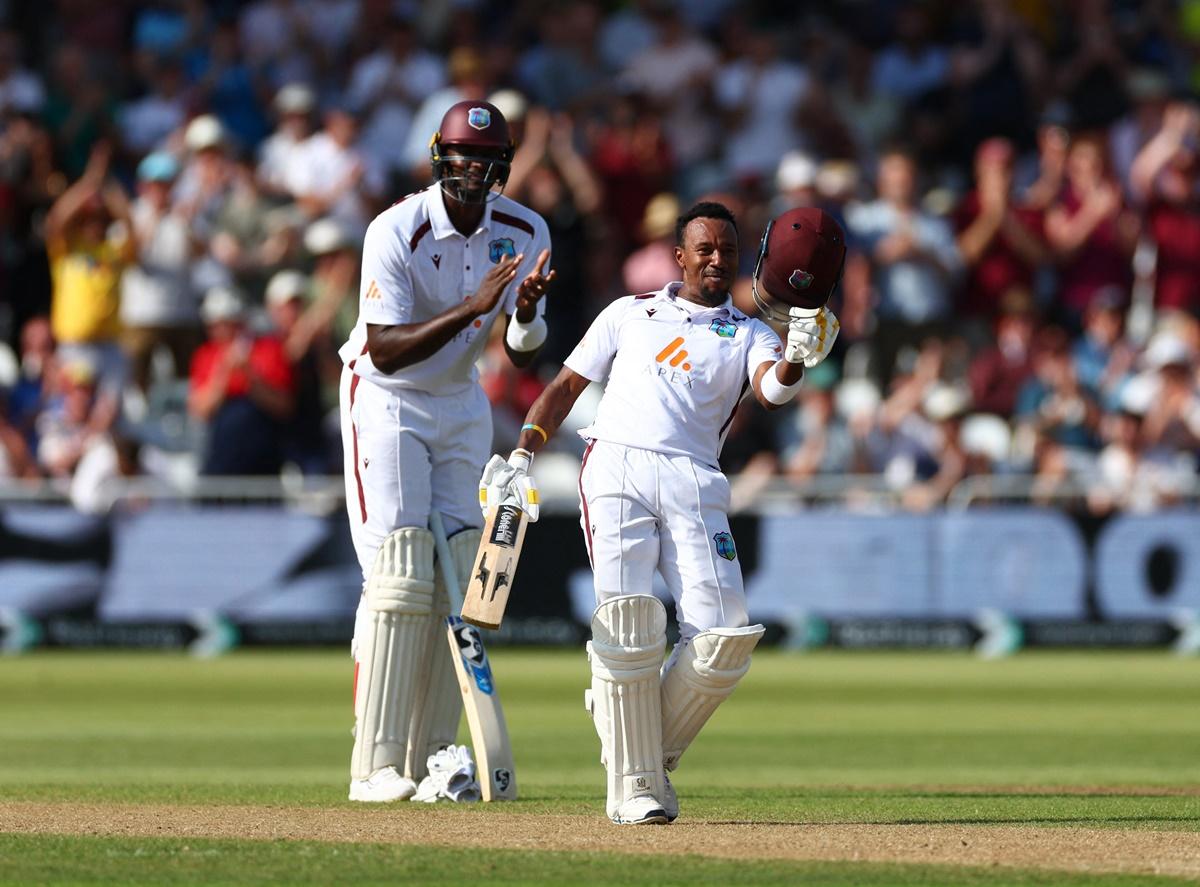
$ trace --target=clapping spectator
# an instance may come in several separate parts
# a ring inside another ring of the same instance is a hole
[[[1036,210],[1015,204],[1013,198],[1014,149],[1007,139],[993,138],[983,142],[975,152],[975,170],[976,188],[966,196],[955,215],[958,246],[967,270],[962,313],[987,324],[994,320],[1004,294],[1015,288],[1031,291],[1038,266],[1049,260],[1049,254],[1042,237],[1041,215]]]
[[[878,200],[848,209],[846,219],[850,232],[871,260],[873,279],[878,294],[875,372],[885,386],[894,372],[896,355],[903,347],[915,345],[929,336],[939,334],[951,313],[953,288],[963,264],[950,227],[944,220],[926,213],[918,207],[917,169],[914,157],[903,149],[891,149],[881,157],[877,179]]]
[[[179,164],[170,153],[156,152],[145,157],[138,166],[138,195],[132,206],[132,234],[137,250],[137,262],[126,269],[121,282],[121,316],[125,348],[130,359],[133,381],[144,393],[149,389],[151,360],[156,349],[162,348],[171,360],[175,378],[183,377],[199,338],[199,322],[197,301],[191,285],[190,273],[193,259],[201,252],[202,244],[192,236],[187,219],[171,204],[171,188],[179,170]]]
[[[385,182],[380,171],[357,146],[358,125],[354,116],[346,109],[332,108],[326,111],[324,127],[304,142],[289,164],[286,181],[300,208],[309,219],[331,216],[335,218],[355,237],[361,237],[384,192]]]
[[[246,325],[244,303],[232,290],[218,287],[207,291],[200,310],[207,328],[208,340],[197,349],[191,364],[188,410],[192,417],[205,425],[207,439],[200,472],[206,475],[266,475],[278,473],[282,465],[285,423],[294,409],[294,377],[281,341],[274,336],[255,336]]]
[[[1200,194],[1197,189],[1200,178],[1200,112],[1192,103],[1176,102],[1169,105],[1162,117],[1162,126],[1138,154],[1131,171],[1131,189],[1135,198],[1145,206],[1146,231],[1156,247],[1155,274],[1155,303],[1158,308],[1192,311],[1200,310]]]
[[[50,209],[45,222],[46,249],[50,260],[53,285],[51,312],[52,329],[64,364],[88,364],[98,384],[97,423],[106,428],[116,417],[128,371],[128,363],[118,343],[120,283],[123,272],[137,257],[129,202],[121,186],[108,175],[112,148],[103,142],[92,152],[83,176],[63,193]]]
[[[282,87],[276,94],[272,104],[277,119],[276,128],[259,146],[256,176],[260,186],[267,195],[282,200],[290,200],[292,196],[287,179],[288,170],[294,162],[295,156],[312,133],[311,117],[315,107],[316,98],[312,89],[304,83],[291,83]]]
[[[1059,290],[1056,308],[1060,319],[1070,329],[1077,330],[1084,311],[1092,300],[1102,294],[1114,294],[1126,300],[1132,280],[1131,259],[1137,235],[1137,218],[1125,207],[1120,189],[1109,169],[1105,142],[1100,134],[1090,133],[1075,137],[1069,149],[1066,168],[1067,186],[1061,198],[1046,214],[1046,236],[1060,263]]]

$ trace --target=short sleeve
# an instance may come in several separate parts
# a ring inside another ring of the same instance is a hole
[[[783,356],[783,346],[780,337],[766,324],[754,318],[749,328],[750,342],[747,354],[746,372],[748,378],[753,379],[755,371],[764,362],[775,362]]]
[[[395,228],[380,224],[377,220],[368,228],[364,242],[359,304],[359,318],[367,324],[393,325],[411,322],[413,303],[413,290],[406,245]]]
[[[552,248],[547,226],[540,216],[536,216],[534,226],[534,235],[525,251],[525,257],[513,283],[509,287],[505,299],[504,310],[507,315],[515,314],[519,283],[536,269],[537,258],[543,249]],[[544,316],[547,298],[543,298],[538,301],[536,309],[537,316]],[[552,266],[552,253],[542,270],[542,274],[548,274]]]
[[[618,344],[619,322],[629,304],[631,296],[614,301],[601,312],[593,322],[583,338],[564,362],[568,368],[594,382],[604,382],[608,377]]]

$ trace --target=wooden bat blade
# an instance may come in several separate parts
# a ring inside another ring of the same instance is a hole
[[[527,514],[516,504],[500,504],[489,512],[484,528],[480,547],[468,582],[461,614],[463,620],[491,630],[500,627],[512,587],[528,523]]]
[[[516,800],[517,794],[514,761],[505,719],[487,655],[478,630],[452,614],[447,619],[447,635],[472,740],[483,801]]]

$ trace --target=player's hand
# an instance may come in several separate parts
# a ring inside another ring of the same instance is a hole
[[[512,257],[502,258],[485,276],[479,288],[469,300],[472,311],[478,316],[487,315],[496,306],[505,291],[515,278],[524,254],[518,254]]]
[[[531,522],[536,522],[540,512],[538,491],[535,483],[528,473],[533,456],[521,448],[513,451],[508,460],[495,454],[486,465],[479,483],[480,508],[486,515],[490,509],[500,504],[517,504],[526,514]]]
[[[539,255],[534,270],[519,284],[516,305],[517,313],[524,309],[532,309],[536,304],[547,292],[550,285],[557,273],[553,270],[543,276],[542,270],[550,255],[550,249],[544,249]]]
[[[826,306],[816,310],[797,308],[788,309],[792,320],[789,320],[785,357],[788,362],[801,363],[807,368],[815,367],[828,356],[840,329],[840,323],[832,311]]]

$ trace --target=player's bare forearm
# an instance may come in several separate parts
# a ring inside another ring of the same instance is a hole
[[[388,374],[426,359],[433,355],[478,317],[469,302],[464,302],[427,321],[421,323],[388,325],[367,324],[367,340],[368,352],[376,368]]]
[[[542,393],[527,414],[525,424],[537,426],[545,432],[545,440],[537,428],[525,428],[519,436],[518,447],[534,453],[540,450],[561,425],[579,397],[590,383],[589,379],[565,367]]]

